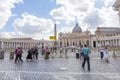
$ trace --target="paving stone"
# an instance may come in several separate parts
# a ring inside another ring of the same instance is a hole
[[[110,58],[110,63],[107,64],[105,61],[100,59],[98,53],[93,53],[95,54],[91,54],[90,57],[91,70],[92,71],[88,72],[87,67],[87,65],[85,65],[85,70],[82,70],[81,65],[83,60],[77,59],[72,57],[66,58],[51,58],[48,60],[44,60],[43,56],[42,58],[41,56],[38,61],[33,61],[29,62],[25,60],[24,55],[23,57],[24,61],[23,63],[19,63],[15,64],[14,61],[15,60],[10,60],[6,58],[7,59],[1,60],[0,61],[0,80],[120,80],[120,59],[114,59]]]

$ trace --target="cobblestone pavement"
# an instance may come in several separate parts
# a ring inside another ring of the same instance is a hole
[[[25,60],[25,56],[23,56],[24,60],[24,62],[23,63],[19,63],[15,64],[14,61],[15,60],[10,60],[7,58],[3,59],[5,60],[0,60],[0,80],[120,80],[120,60],[119,58],[115,59],[110,58],[110,63],[106,63],[105,60],[100,60],[99,57],[98,53],[97,53],[89,55],[91,56],[90,60],[91,66],[91,70],[92,71],[88,72],[87,67],[87,65],[85,65],[85,70],[84,70],[81,68],[82,60],[78,59],[74,58],[76,57],[60,58],[51,58],[48,60],[44,60],[44,58],[40,57],[39,60],[36,61],[36,60],[29,62]]]

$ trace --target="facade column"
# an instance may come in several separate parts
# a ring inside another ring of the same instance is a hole
[[[32,47],[32,43],[30,41],[30,49]],[[42,43],[41,42],[41,44],[42,44]]]
[[[2,49],[2,44],[1,46],[2,42],[1,40],[0,43],[0,49]]]
[[[113,47],[115,47],[115,42],[113,38]]]
[[[69,46],[71,46],[70,39],[68,39]]]
[[[14,42],[14,47],[16,50],[16,42]]]
[[[116,47],[118,47],[118,39],[116,39]]]
[[[119,39],[117,39],[117,48],[119,45]]]
[[[13,43],[13,49],[14,47],[14,41]]]
[[[26,43],[24,43],[24,49],[26,49]]]
[[[6,50],[8,47],[8,42],[6,42]]]
[[[104,40],[102,40],[102,46],[104,46]]]
[[[27,42],[27,47],[26,47],[28,50],[28,44]]]
[[[6,43],[6,50],[7,48],[7,41]]]
[[[9,41],[8,44],[8,48],[9,50],[10,43]]]
[[[119,47],[120,45],[120,39],[118,39]]]
[[[23,47],[25,50],[25,43],[23,43]]]
[[[3,49],[6,49],[6,42],[3,42]]]
[[[105,47],[105,40],[103,40],[104,45]]]
[[[114,48],[116,45],[116,40],[114,38]]]
[[[100,43],[102,47],[102,39],[100,42]]]

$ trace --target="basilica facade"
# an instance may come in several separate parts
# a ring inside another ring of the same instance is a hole
[[[61,33],[63,32],[59,33],[58,42],[60,46],[78,46],[86,44],[89,46],[91,45],[91,36],[92,36],[90,32],[91,31],[87,31],[89,30],[83,32],[81,28],[78,24],[77,22],[71,33]]]
[[[78,46],[86,44],[88,46],[95,48],[101,46],[107,46],[116,47],[120,46],[120,28],[116,27],[98,27],[96,30],[94,35],[89,31],[88,30],[83,32],[81,28],[78,24],[77,22],[71,33],[59,33],[59,38],[58,40],[59,46]]]

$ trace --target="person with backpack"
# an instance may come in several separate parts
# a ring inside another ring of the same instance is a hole
[[[90,52],[89,47],[88,49],[87,45],[84,45],[84,48],[82,49],[84,61],[83,60],[82,67],[84,71],[84,66],[87,60],[88,70],[89,72],[90,70],[90,60],[89,56]]]
[[[49,59],[50,52],[48,46],[46,46],[45,49],[45,54],[44,59]]]
[[[23,61],[21,57],[22,51],[19,47],[15,50],[16,59],[15,57],[15,62],[16,64],[18,60],[19,61],[20,60],[23,64]]]

